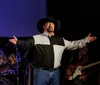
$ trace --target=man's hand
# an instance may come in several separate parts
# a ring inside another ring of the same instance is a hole
[[[91,36],[91,32],[87,37],[90,42],[94,41],[98,38],[95,36]]]
[[[16,45],[17,41],[17,39],[14,35],[13,38],[14,39],[9,39],[9,40],[12,44]]]

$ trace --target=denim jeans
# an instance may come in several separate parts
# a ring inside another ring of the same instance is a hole
[[[60,72],[59,68],[55,70],[49,71],[51,70],[44,70],[36,68],[34,68],[34,74],[33,72],[34,76],[33,81],[33,85],[60,85]]]

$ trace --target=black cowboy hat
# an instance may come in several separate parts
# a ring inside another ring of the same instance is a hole
[[[59,31],[60,27],[61,24],[59,20],[55,20],[53,17],[49,17],[47,18],[43,18],[39,20],[37,24],[37,28],[40,33],[43,33],[44,29],[43,31],[43,25],[47,22],[53,22],[55,25],[55,32],[54,30],[55,33]]]

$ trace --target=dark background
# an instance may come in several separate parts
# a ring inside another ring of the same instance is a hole
[[[92,36],[97,36],[97,40],[94,42],[90,43],[89,47],[91,48],[91,52],[93,49],[93,53],[92,51],[91,53],[94,59],[99,57],[99,51],[100,43],[99,45],[100,39],[99,29],[100,27],[100,16],[99,9],[100,11],[100,6],[98,1],[92,1],[88,0],[90,1],[84,0],[85,1],[77,0],[66,1],[62,0],[47,0],[47,14],[48,16],[52,16],[57,19],[60,20],[61,24],[61,28],[59,32],[60,35],[69,40],[75,40],[83,38],[85,38],[90,32]]]
[[[47,0],[47,14],[48,16],[52,16],[57,19],[60,20],[61,24],[61,28],[59,32],[59,34],[63,36],[65,39],[70,40],[75,40],[80,39],[86,37],[90,32],[92,35],[93,36],[97,36],[97,40],[96,41],[89,44],[88,47],[89,51],[88,52],[89,56],[88,54],[89,59],[88,59],[89,61],[87,62],[91,63],[96,62],[100,60],[100,55],[99,51],[100,45],[100,36],[99,32],[100,24],[99,25],[100,21],[100,8],[99,1],[95,0],[97,1],[87,0],[66,0],[68,1],[64,0]],[[99,80],[100,74],[99,76],[100,68],[100,64],[97,65],[88,69],[89,77],[89,81],[88,79],[89,84],[87,85],[100,85],[100,78]],[[63,77],[65,76],[62,71],[61,79],[62,81],[62,85],[64,82]],[[67,58],[64,58],[63,63],[65,62],[65,63],[67,62]],[[68,52],[65,52],[63,56],[65,56],[63,57],[69,56],[65,54]]]

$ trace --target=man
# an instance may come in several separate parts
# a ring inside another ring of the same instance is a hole
[[[34,56],[33,60],[33,64],[35,68],[34,69],[34,85],[60,85],[60,70],[59,70],[61,58],[64,50],[66,49],[69,50],[75,50],[75,49],[84,47],[86,44],[87,43],[91,42],[96,40],[96,37],[95,36],[91,36],[91,34],[90,34],[85,38],[80,40],[74,41],[70,41],[66,40],[63,38],[55,35],[59,30],[60,26],[60,22],[59,21],[52,18],[42,18],[44,19],[40,19],[37,24],[38,32],[39,30],[40,34],[34,35],[33,38],[26,41],[22,41],[18,40],[14,35],[13,39],[9,39],[9,41],[15,45],[20,48],[20,47],[24,49],[26,49],[33,48]]]

